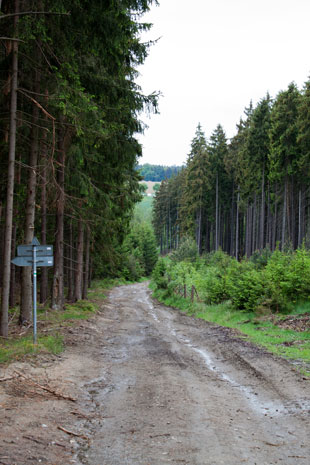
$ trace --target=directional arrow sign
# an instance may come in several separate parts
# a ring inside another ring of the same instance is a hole
[[[11,260],[11,264],[12,263],[17,266],[33,266],[33,262],[32,257],[30,257],[18,256]],[[53,266],[54,262],[53,261],[53,256],[47,256],[43,257],[38,257],[38,258],[35,263],[37,267],[49,267]]]
[[[14,265],[23,267],[24,266],[31,266],[33,265],[33,261],[31,257],[24,257],[18,256],[20,257],[15,257],[15,258],[11,260],[11,263],[15,264]]]
[[[53,256],[53,246],[51,245],[38,245],[40,246],[36,246],[36,254],[38,257],[47,256]],[[32,257],[33,255],[33,245],[29,244],[31,245],[21,245],[17,247],[17,255],[23,257]]]
[[[38,259],[36,261],[36,266],[39,267],[49,267],[53,266],[53,256],[41,256],[43,257],[38,257]]]

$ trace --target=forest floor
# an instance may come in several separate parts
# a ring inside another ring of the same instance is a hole
[[[11,465],[47,464],[52,465],[159,465],[174,464],[197,465],[277,465],[310,464],[310,382],[297,372],[291,364],[264,351],[241,338],[239,332],[199,320],[152,301],[146,282],[117,288],[110,291],[99,314],[64,330],[66,349],[60,356],[41,355],[0,369],[0,464]]]

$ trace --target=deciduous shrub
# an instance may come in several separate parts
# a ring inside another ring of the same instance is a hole
[[[170,261],[168,266],[158,265],[159,269],[155,272],[158,287],[165,287],[171,294],[184,285],[189,289],[194,285],[201,299],[208,304],[216,304],[231,300],[232,305],[237,309],[254,312],[263,308],[272,311],[285,311],[298,301],[304,301],[310,299],[310,252],[304,248],[295,251],[281,252],[277,250],[270,255],[270,251],[264,251],[261,257],[257,254],[249,260],[246,259],[240,262],[220,251],[205,256],[193,262],[183,261]]]

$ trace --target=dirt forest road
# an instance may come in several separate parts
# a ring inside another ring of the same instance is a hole
[[[74,382],[85,419],[71,419],[71,423],[65,423],[68,430],[78,431],[92,440],[76,446],[70,458],[58,462],[64,465],[72,463],[87,465],[164,465],[168,464],[203,465],[276,465],[310,464],[310,383],[295,371],[292,366],[239,338],[233,331],[192,318],[152,301],[146,283],[115,288],[110,292],[102,314],[96,320],[84,351],[77,342],[59,363],[55,373],[64,372],[62,382]],[[47,457],[44,463],[57,464],[56,457],[50,462]],[[22,464],[37,463],[25,460]]]

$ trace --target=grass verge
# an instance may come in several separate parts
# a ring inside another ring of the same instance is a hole
[[[186,313],[213,323],[238,330],[243,337],[277,355],[293,361],[295,366],[306,376],[310,376],[310,331],[298,331],[278,326],[289,315],[258,315],[234,310],[232,306],[229,302],[217,305],[207,305],[203,303],[196,302],[192,303],[189,299],[185,299],[181,297],[168,295],[167,292],[153,288],[153,296],[158,300],[166,305],[177,308]],[[292,317],[309,313],[310,309],[310,303],[296,306],[291,314]]]
[[[43,307],[38,306],[37,317],[37,324],[38,342],[35,346],[33,343],[32,326],[25,328],[18,327],[18,316],[19,310],[17,307],[10,310],[9,338],[0,338],[0,364],[7,363],[22,359],[26,356],[34,356],[44,353],[60,354],[64,349],[64,340],[63,333],[65,328],[75,325],[78,320],[85,320],[91,317],[97,312],[106,296],[106,292],[113,287],[127,283],[124,280],[107,279],[106,280],[94,281],[89,292],[89,300],[83,300],[72,303],[66,303],[63,310],[58,311],[52,310],[47,306]]]

